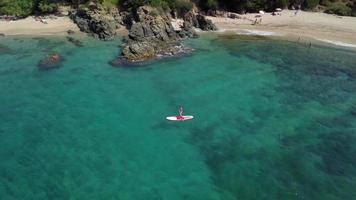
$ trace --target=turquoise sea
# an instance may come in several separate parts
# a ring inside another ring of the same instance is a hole
[[[185,42],[196,49],[192,55],[150,62],[137,66],[112,67],[107,63],[119,54],[120,39],[110,42],[102,42],[89,38],[81,38],[85,46],[77,47],[60,37],[39,38],[35,37],[0,38],[0,199],[7,200],[70,200],[104,200],[109,199],[134,200],[356,200],[356,51],[320,45],[309,46],[305,44],[274,40],[258,36],[246,36],[215,34],[207,34],[198,39]],[[44,56],[52,52],[60,53],[65,59],[60,68],[48,71],[38,71],[37,64]],[[169,122],[164,117],[176,114],[179,105],[184,106],[185,114],[195,116],[194,120],[182,122]]]

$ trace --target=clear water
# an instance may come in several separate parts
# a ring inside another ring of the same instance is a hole
[[[82,48],[76,47],[62,38],[2,38],[0,42],[0,199],[91,199],[204,200],[243,200],[276,199],[347,200],[356,199],[356,60],[354,51],[318,46],[313,46],[277,41],[259,37],[216,35],[206,35],[199,39],[187,42],[197,50],[189,56],[152,62],[137,68],[121,67],[115,68],[106,63],[118,55],[118,42],[101,42],[86,38]],[[49,71],[39,71],[35,65],[49,52],[59,52],[65,59],[61,68]],[[183,105],[187,114],[195,115],[195,119],[181,123],[168,122],[164,117],[177,114],[178,105]]]

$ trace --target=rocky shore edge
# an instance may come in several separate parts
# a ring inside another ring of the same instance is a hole
[[[173,27],[171,14],[159,8],[148,6],[142,6],[131,12],[114,9],[106,10],[99,4],[92,3],[87,7],[70,12],[69,16],[77,25],[81,31],[101,40],[112,40],[117,34],[117,29],[124,25],[129,31],[128,36],[124,36],[121,55],[116,59],[109,63],[116,65],[122,62],[140,62],[148,60],[183,54],[193,52],[190,48],[183,46],[181,42],[187,38],[195,38],[200,37],[194,29],[198,28],[204,31],[213,31],[218,29],[212,22],[204,16],[191,11],[187,12],[183,17],[183,23],[177,27]]]

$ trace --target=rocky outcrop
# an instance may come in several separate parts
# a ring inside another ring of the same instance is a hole
[[[202,15],[198,15],[196,16],[198,23],[198,27],[196,28],[199,28],[203,30],[204,31],[213,31],[218,30],[217,28],[210,19],[206,19],[206,17]]]
[[[198,38],[199,36],[195,30],[191,23],[185,21],[183,24],[182,30],[178,31],[178,35],[182,38]]]
[[[80,9],[71,13],[70,16],[73,21],[77,24],[81,31],[88,33],[94,37],[103,40],[112,40],[116,34],[116,30],[121,25],[119,25],[121,18],[118,17],[118,11],[116,15],[103,9],[100,5],[93,4],[88,7]]]
[[[185,22],[185,23],[189,24],[189,26],[197,27],[198,29],[199,25],[198,20],[197,21],[196,15],[193,11],[189,11],[191,12],[187,12],[184,16],[183,18]]]
[[[38,68],[41,70],[47,70],[54,69],[60,67],[61,63],[63,60],[63,58],[58,54],[54,53],[49,55],[45,58],[41,60],[38,64]]]
[[[194,38],[199,37],[194,28],[195,27],[200,28],[203,30],[218,30],[212,22],[201,15],[197,15],[192,12],[187,13],[184,17],[184,22],[179,24],[174,27],[172,26],[170,14],[165,13],[159,9],[148,6],[142,6],[137,9],[136,12],[124,12],[120,13],[122,22],[124,24],[129,28],[129,34],[124,40],[121,58],[111,62],[112,65],[120,65],[120,63],[144,61],[150,59],[170,56],[179,55],[192,51],[193,50],[182,45],[181,44],[181,39],[189,37]]]
[[[166,14],[159,11],[158,9],[147,6],[143,6],[138,8],[132,25],[129,32],[128,38],[123,47],[122,53],[122,57],[128,61],[134,62],[141,61],[154,58],[158,55],[174,55],[181,52],[182,49],[180,43],[180,36],[174,29],[170,21],[170,17]]]
[[[196,28],[199,28],[204,31],[213,31],[218,30],[214,23],[203,15],[199,14],[197,15],[191,11],[184,15],[184,21],[190,25]]]

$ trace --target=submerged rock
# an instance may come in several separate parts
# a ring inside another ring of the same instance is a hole
[[[43,59],[39,62],[38,67],[41,70],[48,70],[52,69],[59,68],[63,59],[59,54],[55,53],[48,55],[47,57]]]
[[[1,44],[0,45],[0,54],[10,54],[12,51],[12,49],[5,45]]]
[[[68,41],[78,47],[83,47],[83,43],[79,40],[72,37],[66,36],[68,37],[66,37]]]

